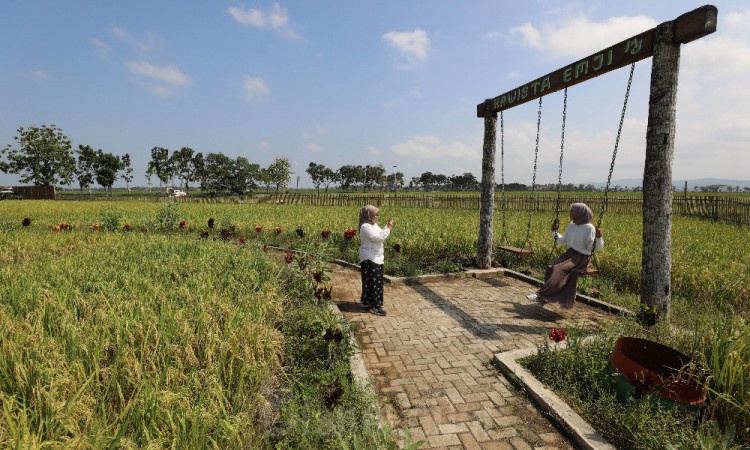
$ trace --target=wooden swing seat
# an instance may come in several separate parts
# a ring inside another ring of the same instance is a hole
[[[534,253],[532,249],[526,249],[518,247],[512,246],[498,246],[497,249],[500,250],[519,255],[523,256],[532,254]]]
[[[587,267],[585,270],[581,271],[579,275],[582,276],[598,276],[599,274],[599,270],[593,267]]]

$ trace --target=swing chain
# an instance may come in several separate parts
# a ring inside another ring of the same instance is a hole
[[[626,112],[629,97],[635,68],[635,61],[631,65],[629,77],[623,106],[617,134],[615,142],[613,154],[611,162],[607,181],[604,192],[604,197],[601,210],[596,228],[600,228],[602,223],[603,217],[607,209],[608,203],[608,193],[615,164],[618,149]],[[592,257],[595,259],[596,238],[592,246]]]
[[[542,101],[543,97],[539,97],[539,102],[537,118],[537,130],[535,148],[533,172],[531,191],[530,204],[529,202],[527,231],[526,240],[523,245],[522,248],[528,243],[531,250],[531,241],[530,236],[531,230],[532,214],[534,206],[535,196],[534,197],[535,191],[537,168],[537,163],[539,146],[540,136],[540,129],[542,110]]]
[[[563,108],[561,132],[561,140],[559,164],[558,176],[557,193],[555,212],[555,218],[553,224],[553,228],[556,233],[559,229],[559,213],[561,202],[561,186],[563,166],[566,119],[567,111],[568,90],[567,85],[564,90]],[[556,236],[553,236],[553,245],[548,258],[546,259],[550,260],[557,246],[557,240]]]
[[[557,193],[555,215],[555,231],[557,231],[559,226],[559,213],[561,202],[561,187],[563,167],[564,149],[565,136],[566,118],[567,111],[568,89],[566,86],[564,91],[563,108],[561,134],[561,140],[559,164],[558,176]]]

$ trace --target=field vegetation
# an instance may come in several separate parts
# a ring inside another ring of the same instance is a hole
[[[305,441],[325,446],[335,442],[371,442],[367,445],[383,445],[385,435],[379,433],[364,404],[367,403],[333,356],[349,351],[333,347],[332,341],[300,342],[287,336],[314,335],[331,329],[347,336],[352,332],[344,325],[302,301],[314,299],[316,283],[309,277],[314,263],[303,270],[297,255],[286,265],[263,252],[264,245],[295,249],[310,257],[309,262],[328,258],[357,262],[357,239],[350,231],[356,229],[358,208],[274,204],[222,205],[135,202],[2,202],[3,354],[13,356],[0,369],[0,393],[4,396],[5,435],[0,432],[0,442],[39,446],[42,442],[68,442],[75,439],[81,446],[111,444],[115,438],[121,447],[203,444],[235,448],[239,442],[254,442],[261,446]],[[682,217],[673,217],[673,312],[671,325],[642,332],[655,340],[671,341],[679,349],[700,359],[711,391],[711,420],[715,419],[721,434],[733,420],[738,442],[746,442],[750,423],[750,330],[744,318],[750,313],[750,251],[746,228]],[[386,272],[395,276],[457,271],[474,265],[479,213],[468,210],[382,208],[381,217],[394,216],[396,225],[386,248]],[[596,261],[601,277],[584,279],[579,287],[605,300],[637,311],[641,275],[641,215],[607,214],[604,221],[605,250]],[[496,264],[541,277],[543,265],[553,256],[549,226],[552,213],[533,213],[529,243],[524,243],[527,231],[527,212],[508,212],[505,235],[509,244],[530,246],[536,253],[524,258],[497,252]],[[314,371],[293,369],[295,361],[315,366],[325,360],[324,376],[341,372],[338,381],[319,377],[296,383]],[[318,405],[327,415],[320,415],[300,407],[301,416],[290,410],[273,415],[277,404]],[[333,419],[363,423],[353,435],[339,435]],[[495,243],[500,244],[503,230],[496,214]],[[330,410],[331,393],[347,408]],[[288,297],[283,285],[300,286]],[[361,436],[382,436],[378,443]]]

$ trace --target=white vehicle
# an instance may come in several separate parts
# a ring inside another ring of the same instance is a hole
[[[188,196],[186,192],[178,189],[172,188],[167,188],[167,193],[170,197],[175,198],[184,198]]]

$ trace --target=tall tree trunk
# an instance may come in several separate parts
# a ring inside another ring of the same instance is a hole
[[[658,308],[663,319],[669,320],[671,288],[671,245],[673,188],[672,181],[672,162],[674,153],[676,102],[679,69],[680,45],[673,43],[674,22],[666,22],[656,28],[655,42],[652,67],[643,187],[643,237],[641,289],[641,303],[645,305],[653,305]]]
[[[480,222],[477,253],[477,264],[480,269],[487,269],[491,267],[492,256],[493,238],[494,197],[495,181],[495,163],[496,141],[497,114],[486,112],[484,119],[484,136],[482,166],[480,212]],[[486,100],[487,111],[489,111],[489,100]]]

